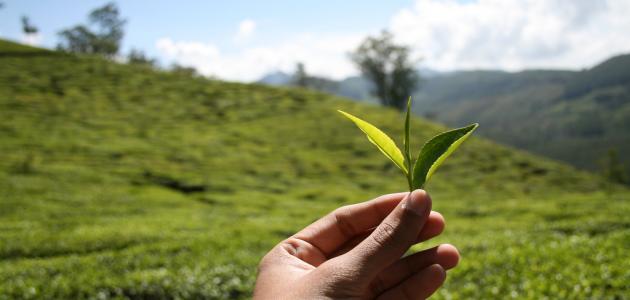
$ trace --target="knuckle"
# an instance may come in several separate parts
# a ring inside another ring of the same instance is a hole
[[[300,246],[300,241],[295,238],[291,237],[281,242],[279,246],[287,253],[293,256],[295,256],[297,253]]]
[[[343,206],[333,211],[333,215],[337,226],[343,235],[348,238],[353,237],[358,234],[357,230],[354,226],[351,221],[351,206]]]

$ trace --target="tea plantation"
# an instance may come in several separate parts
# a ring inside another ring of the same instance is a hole
[[[363,201],[379,195],[407,189],[404,177],[364,139],[355,126],[335,113],[339,108],[369,120],[395,137],[402,137],[402,115],[398,112],[306,90],[215,81],[133,65],[118,64],[98,58],[67,55],[0,41],[0,299],[206,299],[249,298],[254,283],[257,262],[274,244],[338,206]],[[460,266],[452,271],[435,299],[571,299],[628,299],[630,294],[630,191],[573,168],[478,138],[469,139],[445,164],[427,185],[435,206],[447,219],[447,229],[439,239],[416,246],[418,250],[444,241],[457,245],[462,255]],[[420,149],[421,143],[444,127],[417,118],[412,121],[412,149]]]

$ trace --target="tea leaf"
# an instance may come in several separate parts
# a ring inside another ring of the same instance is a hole
[[[411,161],[410,150],[410,121],[411,101],[411,97],[409,97],[407,105],[406,116],[405,120],[404,137],[403,141],[404,143],[404,154],[407,170],[408,168],[407,178],[410,191],[413,191],[412,186],[413,188],[412,182],[413,166]]]
[[[430,140],[423,146],[413,169],[413,189],[422,188],[445,159],[453,153],[472,133],[479,125],[475,123],[462,128],[456,129],[439,134]]]
[[[407,169],[405,166],[403,154],[391,138],[379,129],[371,124],[343,111],[337,110],[343,115],[355,123],[355,125],[365,133],[369,141],[373,144],[387,157],[406,175],[408,175]]]

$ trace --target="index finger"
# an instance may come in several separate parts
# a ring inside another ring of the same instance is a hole
[[[387,194],[365,202],[341,207],[335,210],[302,230],[292,237],[309,243],[321,251],[324,256],[329,257],[339,248],[354,237],[379,225],[382,221],[398,204],[405,196],[407,192]]]

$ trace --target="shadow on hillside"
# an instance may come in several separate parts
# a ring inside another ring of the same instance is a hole
[[[25,58],[32,57],[39,57],[58,56],[62,56],[63,54],[61,53],[49,51],[34,51],[30,52],[10,51],[0,51],[0,57],[27,57]]]
[[[206,191],[207,187],[203,185],[199,184],[194,184],[188,183],[168,176],[156,174],[146,170],[143,174],[143,177],[150,182],[182,193],[187,194],[202,192]]]

